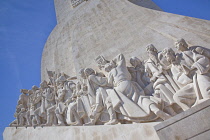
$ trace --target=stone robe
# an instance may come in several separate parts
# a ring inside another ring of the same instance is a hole
[[[193,80],[189,77],[186,74],[185,70],[182,65],[178,64],[172,64],[171,67],[171,71],[173,78],[176,82],[179,87],[179,90],[177,90],[175,95],[173,97],[177,104],[180,105],[183,110],[186,110],[190,108],[195,102],[196,98],[196,94],[194,89]]]
[[[137,83],[131,81],[131,76],[128,70],[127,69],[125,60],[124,55],[120,54],[113,60],[116,64],[117,66],[110,71],[108,75],[108,81],[109,83],[114,85],[114,89],[110,90],[109,89],[109,94],[108,94],[111,100],[111,102],[115,111],[122,114],[126,118],[129,120],[136,121],[152,119],[150,118],[151,112],[149,106],[154,103],[149,98],[149,96],[144,96],[144,92],[140,92],[139,88]]]
[[[102,92],[104,86],[104,88],[106,88],[108,84],[107,79],[106,77],[103,77],[95,75],[92,75],[88,76],[87,84],[88,88],[88,95],[90,102],[91,106],[95,105],[96,103],[96,94],[100,92]],[[103,93],[103,97],[102,95],[103,99],[107,98],[105,97],[106,91],[104,95]]]
[[[147,77],[144,71],[144,67],[136,66],[138,67],[127,67],[129,72],[130,72],[132,79],[132,81],[137,82],[135,83],[139,83],[138,84],[141,89],[139,90],[144,90],[144,91],[146,95],[150,95],[154,92],[153,89],[153,82],[152,84],[149,80],[149,77]]]
[[[205,99],[209,99],[210,97],[210,72],[209,74],[210,66],[210,62],[208,58],[203,55],[202,55],[195,53],[193,55],[194,65],[193,63],[192,68],[196,68],[196,73],[193,78],[194,82],[195,89],[197,97],[197,100]]]
[[[42,100],[41,113],[44,114],[50,109],[51,111],[49,112],[54,112],[55,108],[56,108],[55,95],[53,90],[49,87],[48,87],[44,89],[43,90],[43,95],[45,98],[46,99]]]
[[[87,116],[90,116],[91,112],[91,106],[89,100],[88,95],[84,94],[84,91],[80,90],[80,91],[76,93],[78,94],[73,96],[77,96],[75,100],[68,105],[67,113],[66,118],[66,120],[67,124],[71,125],[72,124],[76,124],[81,119],[83,119],[84,123],[87,123],[89,121],[89,117]]]
[[[160,93],[160,98],[166,102],[170,104],[173,104],[174,103],[173,96],[175,94],[175,90],[174,89],[171,85],[169,81],[165,75],[163,74],[162,70],[160,70],[155,62],[150,59],[147,59],[149,60],[145,63],[145,67],[146,71],[150,76],[151,82],[152,80],[154,84],[153,85],[154,91],[155,89],[155,94],[158,93]]]
[[[29,96],[23,93],[19,96],[19,98],[18,102],[19,102],[25,107],[23,108],[28,108],[28,106]]]

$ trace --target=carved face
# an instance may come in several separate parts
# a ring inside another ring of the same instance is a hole
[[[176,43],[175,41],[175,47],[176,47],[178,51],[182,52],[188,50],[188,46],[186,42],[182,39],[180,41],[179,39]]]
[[[146,48],[146,50],[150,58],[158,55],[157,54],[158,50],[155,48],[153,44],[149,44]]]
[[[28,93],[29,95],[33,94],[33,91],[31,90],[30,89]]]
[[[155,63],[157,64],[158,62],[158,56],[157,52],[152,51],[148,51],[149,58]]]
[[[184,39],[182,39],[184,38],[180,39],[175,42],[175,46],[177,49],[177,50],[182,52],[188,50],[188,45]]]
[[[84,74],[84,69],[80,69],[78,74],[79,76],[80,77],[84,79],[86,79],[85,72]]]
[[[104,70],[107,72],[110,72],[114,67],[112,63],[108,63],[104,66]]]
[[[170,61],[170,63],[175,61],[176,59],[175,53],[172,49],[168,48],[167,48],[163,50],[165,58],[166,58],[169,63]]]
[[[33,87],[32,85],[32,90],[35,91],[39,89],[38,87],[34,85]]]
[[[47,83],[48,82],[44,81],[40,83],[41,88],[44,89],[48,87]]]
[[[91,75],[95,75],[95,71],[91,68],[86,68],[84,71],[84,73],[86,76],[87,77]]]
[[[70,90],[73,92],[76,88],[76,84],[70,84]]]
[[[183,52],[181,51],[185,51],[185,48],[183,44],[178,42],[174,44],[176,45],[175,46],[177,50]]]
[[[153,58],[157,56],[157,52],[153,51],[147,51],[147,52],[149,56],[149,58]]]
[[[80,77],[83,79],[86,79],[86,77],[84,73],[80,73],[79,76]]]
[[[203,55],[203,54],[205,50],[200,47],[197,47],[195,50],[196,52],[202,55]]]
[[[137,57],[131,57],[130,60],[131,65],[134,67],[139,66],[137,65],[141,64],[140,58],[139,60]]]
[[[135,59],[131,58],[130,61],[131,65],[135,67],[137,66],[137,61]]]

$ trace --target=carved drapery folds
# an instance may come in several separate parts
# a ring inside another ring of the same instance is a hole
[[[202,47],[195,46],[189,47],[184,39],[179,39],[174,45],[178,52],[176,54],[172,48],[166,48],[159,52],[152,43],[146,47],[146,51],[150,59],[143,61],[136,57],[130,58],[131,67],[127,67],[124,55],[120,54],[111,60],[107,60],[102,56],[98,56],[95,60],[102,72],[97,72],[91,68],[84,68],[79,71],[79,77],[72,77],[62,73],[56,73],[53,71],[47,71],[49,78],[49,82],[45,81],[40,83],[40,87],[34,86],[29,90],[23,88],[16,107],[15,120],[9,125],[15,127],[26,126],[66,126],[95,125],[111,125],[121,123],[121,124],[137,122],[138,123],[156,121],[163,121],[172,117],[179,113],[188,109],[210,98],[210,51]]]

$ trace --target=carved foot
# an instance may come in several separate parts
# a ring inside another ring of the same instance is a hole
[[[34,128],[38,126],[37,124],[33,124],[32,127],[34,127]]]
[[[61,123],[59,124],[57,125],[59,126],[66,126],[65,123]]]
[[[111,120],[108,122],[103,125],[113,125],[118,123],[118,120],[116,119],[112,119],[114,120]]]
[[[29,127],[33,126],[31,125],[25,125],[26,128]]]
[[[53,126],[51,124],[45,123],[47,124],[42,124],[41,127],[48,126]]]
[[[164,120],[166,120],[172,117],[168,114],[162,111],[157,111],[155,114],[159,117]]]
[[[83,124],[83,126],[89,126],[96,125],[92,122],[88,122],[90,123]]]
[[[76,124],[72,124],[72,126],[82,126],[82,124],[80,123],[74,123]]]

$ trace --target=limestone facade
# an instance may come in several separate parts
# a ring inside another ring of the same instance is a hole
[[[110,59],[120,53],[124,53],[126,58],[130,58],[132,56],[136,56],[140,58],[146,58],[145,51],[145,47],[149,44],[154,44],[159,51],[166,47],[171,47],[175,40],[183,37],[191,46],[198,45],[209,48],[210,38],[210,23],[209,21],[183,16],[163,12],[142,7],[126,0],[93,0],[85,1],[75,8],[72,9],[70,5],[70,0],[55,0],[56,14],[58,23],[57,25],[50,35],[43,50],[42,59],[41,74],[42,80],[46,80],[48,76],[47,77],[46,69],[65,73],[72,76],[77,74],[76,71],[87,66],[98,69],[97,68],[93,61],[98,55],[102,55],[109,59]]]
[[[147,138],[147,140],[159,140],[159,139],[153,127],[153,126],[159,124],[157,123],[151,123],[149,124],[138,124],[120,125],[98,126],[88,126],[60,127],[43,127],[45,128],[38,127],[35,129],[32,127],[29,128],[19,127],[17,129],[14,127],[7,127],[4,132],[3,136],[5,140],[42,140],[40,139],[49,140],[70,140],[68,139],[77,140],[136,140],[143,139]]]
[[[180,114],[179,114],[171,119],[155,126],[156,131],[158,135],[161,140],[186,140],[186,139],[191,140],[209,140],[210,136],[210,118],[208,117],[210,112],[210,100],[207,101],[195,107]]]

